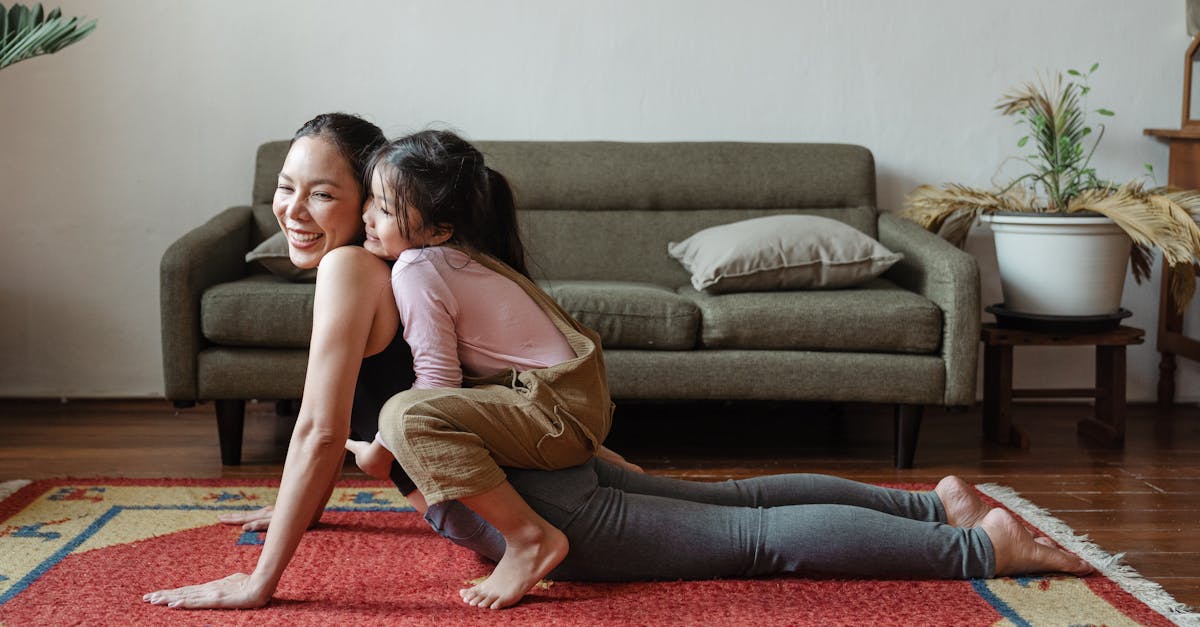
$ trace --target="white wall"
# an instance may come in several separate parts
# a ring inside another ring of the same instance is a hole
[[[138,0],[103,3],[63,0],[64,12],[100,18],[94,35],[60,54],[21,63],[0,72],[0,396],[153,396],[161,394],[157,264],[168,243],[225,207],[249,200],[254,150],[262,141],[287,137],[301,122],[324,110],[365,113],[392,134],[444,122],[478,139],[562,139],[832,141],[865,144],[876,153],[881,207],[894,211],[916,184],[952,181],[986,186],[1003,158],[1013,153],[1018,131],[991,110],[1002,91],[1042,70],[1102,64],[1094,81],[1093,104],[1116,110],[1097,161],[1101,175],[1122,180],[1138,174],[1144,161],[1166,175],[1167,147],[1141,133],[1144,127],[1175,127],[1179,119],[1183,53],[1188,43],[1181,0],[1010,0],[1004,3],[951,0],[655,1],[294,2],[286,0],[181,2]],[[1153,348],[1158,283],[1128,286],[1124,305],[1136,313],[1131,323],[1151,330],[1149,342],[1129,353],[1129,397],[1142,401],[1153,397],[1158,355]],[[1086,351],[1018,352],[1017,385],[1082,386],[1090,381],[1091,357]],[[988,236],[980,231],[968,243],[984,265],[984,305],[1001,300]],[[1181,363],[1181,398],[1199,400],[1200,367]],[[1187,327],[1200,333],[1194,306]]]

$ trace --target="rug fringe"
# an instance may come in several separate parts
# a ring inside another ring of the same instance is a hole
[[[1194,612],[1185,604],[1178,602],[1158,584],[1145,578],[1133,568],[1122,563],[1124,553],[1110,554],[1091,541],[1086,534],[1077,534],[1071,527],[1042,508],[1022,497],[1013,488],[991,483],[975,485],[979,491],[1000,502],[1006,507],[1038,528],[1066,549],[1082,557],[1101,573],[1115,582],[1123,589],[1178,625],[1189,627],[1200,627],[1200,613]]]
[[[31,483],[31,480],[12,480],[4,482],[0,482],[0,502],[13,494],[21,488]]]

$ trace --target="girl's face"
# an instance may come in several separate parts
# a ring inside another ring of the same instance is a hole
[[[359,217],[362,204],[361,189],[349,163],[332,143],[318,136],[307,136],[294,140],[279,175],[273,202],[273,211],[289,243],[289,256],[293,264],[301,268],[315,268],[328,251],[356,241],[361,232]]]
[[[393,178],[385,167],[376,167],[371,178],[371,188],[363,207],[362,219],[366,226],[365,248],[377,256],[387,259],[396,259],[404,250],[443,244],[450,238],[453,232],[445,229],[429,229],[425,227],[418,212],[406,205],[402,208],[397,205],[404,203],[388,185],[388,180]],[[404,222],[408,225],[409,237],[405,236],[396,212],[405,211]]]

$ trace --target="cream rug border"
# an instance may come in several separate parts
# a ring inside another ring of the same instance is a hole
[[[1178,602],[1158,584],[1145,578],[1130,566],[1121,563],[1124,554],[1110,554],[1091,541],[1085,534],[1077,534],[1071,527],[1042,508],[1022,497],[1013,488],[991,483],[975,485],[978,490],[997,501],[1042,531],[1066,549],[1082,557],[1100,572],[1138,599],[1182,627],[1200,627],[1200,613],[1194,612],[1186,605]]]
[[[33,482],[29,480],[9,480],[11,481],[0,482],[0,502],[13,494],[21,488]]]

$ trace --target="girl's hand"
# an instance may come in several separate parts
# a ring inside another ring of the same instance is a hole
[[[628,461],[622,456],[605,446],[601,446],[599,450],[596,454],[596,457],[613,464],[634,472],[644,473],[643,468]]]
[[[261,590],[262,587],[252,582],[250,576],[242,573],[235,573],[224,578],[202,584],[187,586],[175,589],[152,592],[143,596],[143,600],[155,605],[165,605],[170,608],[189,609],[248,609],[262,607],[269,601],[272,590]]]
[[[376,441],[370,442],[346,439],[345,449],[354,455],[356,464],[365,474],[378,479],[389,479],[391,464],[394,458],[391,454],[381,443]]]

